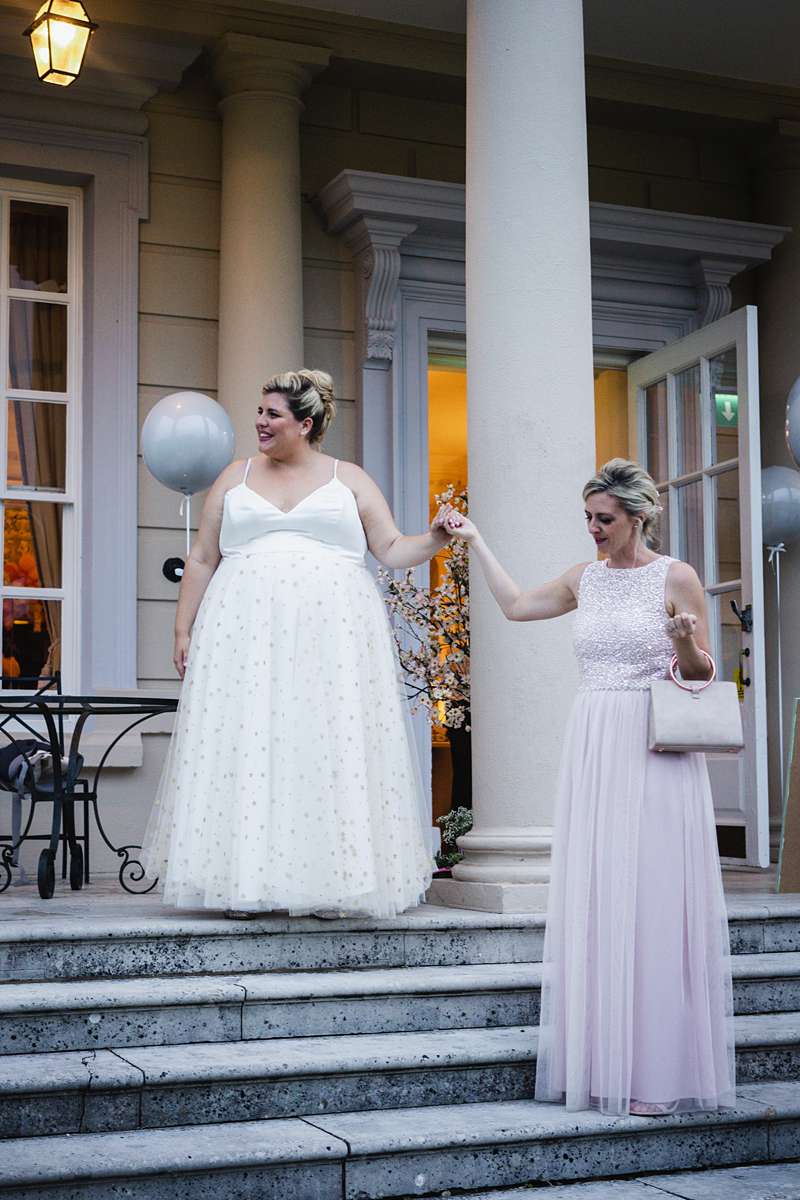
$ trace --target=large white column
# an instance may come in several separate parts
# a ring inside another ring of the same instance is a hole
[[[218,387],[220,400],[229,412],[235,428],[238,455],[251,452],[254,414],[263,382],[274,373],[303,365],[303,325],[299,117],[302,107],[300,97],[314,74],[328,64],[329,53],[321,48],[238,34],[225,34],[217,48],[214,64],[215,78],[222,93],[222,170]]]
[[[589,220],[581,0],[468,0],[466,250],[470,510],[494,551],[524,587],[557,577],[569,564],[590,558],[593,551],[583,528],[581,488],[594,469],[594,438]],[[575,686],[569,618],[541,624],[510,624],[501,616],[475,567],[471,579],[474,830],[459,842],[465,856],[451,883],[434,887],[438,901],[494,911],[530,911],[545,904],[555,787],[564,727]]]

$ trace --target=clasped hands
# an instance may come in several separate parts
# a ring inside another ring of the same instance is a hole
[[[449,541],[455,537],[459,537],[468,542],[474,539],[478,532],[474,523],[459,510],[445,503],[441,504],[431,524],[431,533],[439,532]]]

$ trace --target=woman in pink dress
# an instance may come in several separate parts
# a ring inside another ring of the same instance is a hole
[[[587,528],[604,558],[570,567],[560,578],[524,592],[501,567],[472,523],[457,512],[447,517],[451,533],[469,540],[501,610],[510,621],[542,620],[575,611],[574,643],[582,681],[567,728],[556,810],[537,1062],[536,1099],[566,1103],[568,1110],[599,1108],[603,1113],[651,1115],[731,1106],[735,1093],[730,952],[710,786],[704,755],[651,752],[648,748],[649,683],[666,676],[673,653],[685,679],[706,679],[710,673],[703,588],[690,565],[655,552],[659,496],[652,478],[637,464],[617,458],[606,464],[583,490]]]

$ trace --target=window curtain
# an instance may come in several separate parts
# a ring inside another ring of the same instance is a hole
[[[9,383],[12,388],[46,392],[66,390],[66,306],[17,299],[11,301],[9,329]],[[57,279],[66,261],[66,222],[54,221],[42,205],[39,211],[27,211],[15,205],[12,235],[12,286],[24,287],[31,283],[49,291],[64,291],[64,284]],[[23,485],[34,486],[41,481],[49,483],[65,479],[65,442],[58,424],[56,407],[45,402],[14,406]],[[61,576],[62,537],[60,505],[28,502],[26,506],[40,584],[51,587]],[[46,671],[58,664],[60,656],[60,602],[44,601],[47,632],[50,646]]]

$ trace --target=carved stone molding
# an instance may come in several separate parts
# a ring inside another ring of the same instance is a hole
[[[730,313],[732,300],[730,282],[738,269],[735,262],[713,261],[700,257],[694,264],[694,274],[697,287],[697,327],[703,327]]]
[[[416,225],[407,222],[383,221],[368,217],[360,217],[345,231],[345,240],[353,253],[358,272],[361,321],[361,357],[365,360],[389,360],[393,358],[396,329],[396,299],[402,264],[400,247],[404,240],[415,231]]]
[[[766,262],[789,230],[777,226],[592,202],[590,206],[593,311],[596,347],[639,352],[652,351],[728,313],[731,303],[730,282],[738,273]],[[389,300],[401,259],[403,287],[410,278],[463,289],[465,198],[463,185],[357,171],[343,171],[320,191],[316,201],[328,231],[357,239],[353,232],[360,221],[376,229],[400,222],[412,226],[380,264],[371,265],[368,322],[372,353],[390,359],[394,332]],[[501,236],[498,231],[487,230],[487,236]]]

